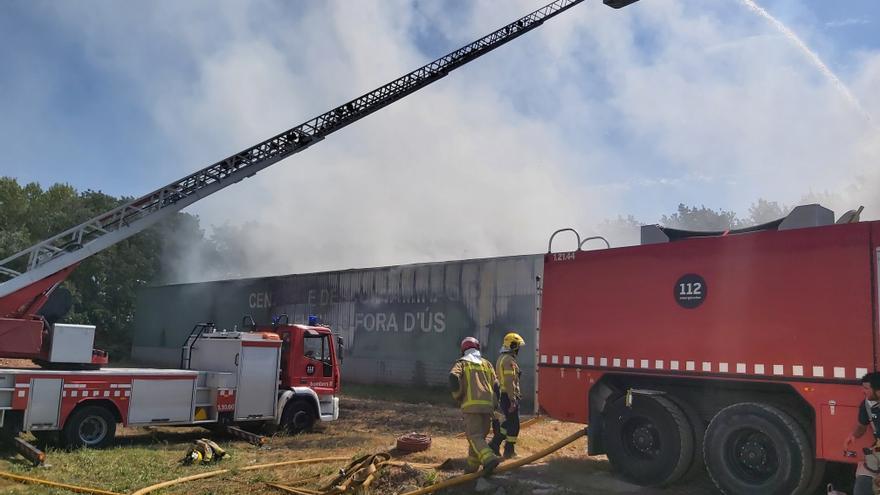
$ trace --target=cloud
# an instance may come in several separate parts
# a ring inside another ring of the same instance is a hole
[[[293,272],[542,251],[552,230],[569,226],[589,230],[604,219],[629,214],[653,222],[682,202],[744,212],[758,196],[792,205],[809,190],[842,191],[854,198],[877,198],[878,134],[788,40],[747,9],[719,2],[651,0],[618,11],[588,2],[427,88],[334,135],[318,145],[194,206],[207,224],[256,222],[242,241],[249,274]],[[95,66],[124,80],[166,140],[168,159],[156,165],[156,178],[164,182],[191,172],[380,85],[537,7],[531,0],[432,3],[399,1],[321,2],[259,2],[158,2],[123,6],[109,1],[92,10],[51,3],[50,14],[79,40]],[[844,80],[869,112],[880,116],[880,103],[872,90],[880,84],[880,54],[867,52]],[[880,203],[865,215],[876,218]],[[804,40],[819,34],[798,32]]]

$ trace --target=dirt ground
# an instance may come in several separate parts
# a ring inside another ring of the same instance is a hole
[[[450,458],[449,467],[436,471],[392,467],[382,472],[371,494],[400,494],[462,473],[467,446],[464,439],[454,437],[462,430],[460,414],[456,408],[427,404],[412,404],[360,398],[342,397],[340,421],[327,424],[316,432],[292,436],[275,435],[266,447],[261,448],[199,428],[128,428],[121,430],[115,446],[106,450],[48,451],[50,468],[34,468],[7,448],[0,452],[0,470],[67,483],[90,486],[125,494],[157,482],[222,468],[232,470],[222,476],[193,482],[157,492],[162,494],[219,495],[244,493],[267,494],[283,493],[265,484],[271,482],[286,484],[310,477],[317,477],[301,487],[317,489],[347,463],[342,461],[318,465],[289,467],[247,472],[235,471],[246,466],[287,460],[335,456],[353,457],[369,453],[389,451],[403,461],[438,464]],[[485,493],[497,495],[556,494],[674,494],[691,495],[716,492],[706,477],[665,491],[647,489],[626,483],[614,477],[605,457],[586,457],[584,438],[579,440],[534,464],[492,477]],[[545,420],[523,431],[519,448],[521,456],[536,452],[580,429],[581,425]],[[189,444],[200,437],[212,437],[230,452],[230,458],[212,466],[182,466],[179,461]],[[426,452],[407,455],[394,453],[393,448],[397,436],[415,431],[432,435],[432,448]],[[0,480],[0,493],[13,495],[60,494],[69,492]],[[437,493],[454,494],[476,493],[472,483]]]

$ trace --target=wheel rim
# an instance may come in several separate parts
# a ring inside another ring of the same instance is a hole
[[[659,431],[656,427],[653,422],[643,417],[637,417],[628,419],[621,429],[621,442],[626,452],[629,456],[647,460],[652,460],[656,459],[660,456],[662,448]]]
[[[103,418],[96,416],[90,416],[81,423],[78,430],[78,435],[81,441],[86,445],[94,445],[100,443],[106,436],[108,429],[108,424]]]
[[[725,454],[726,459],[738,478],[750,483],[759,484],[767,481],[774,476],[778,469],[778,460],[777,451],[771,438],[762,432],[749,428],[744,428],[734,433],[726,443]]]

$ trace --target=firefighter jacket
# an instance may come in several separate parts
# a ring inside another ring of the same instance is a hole
[[[500,384],[500,392],[507,395],[512,400],[518,400],[521,398],[520,383],[521,371],[515,356],[508,352],[504,352],[499,357],[496,364],[497,374]]]
[[[491,414],[495,410],[497,398],[494,391],[497,386],[497,379],[492,364],[487,360],[482,358],[478,352],[469,352],[456,361],[450,372],[459,382],[458,391],[453,391],[453,397],[460,405],[462,412],[469,413]]]

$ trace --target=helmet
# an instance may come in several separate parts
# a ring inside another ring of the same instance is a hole
[[[510,332],[504,336],[503,341],[503,347],[512,350],[517,349],[525,345],[524,339],[518,334],[514,332]]]
[[[480,350],[480,345],[479,341],[475,338],[469,336],[462,340],[460,347],[462,353],[469,349],[475,349]]]

